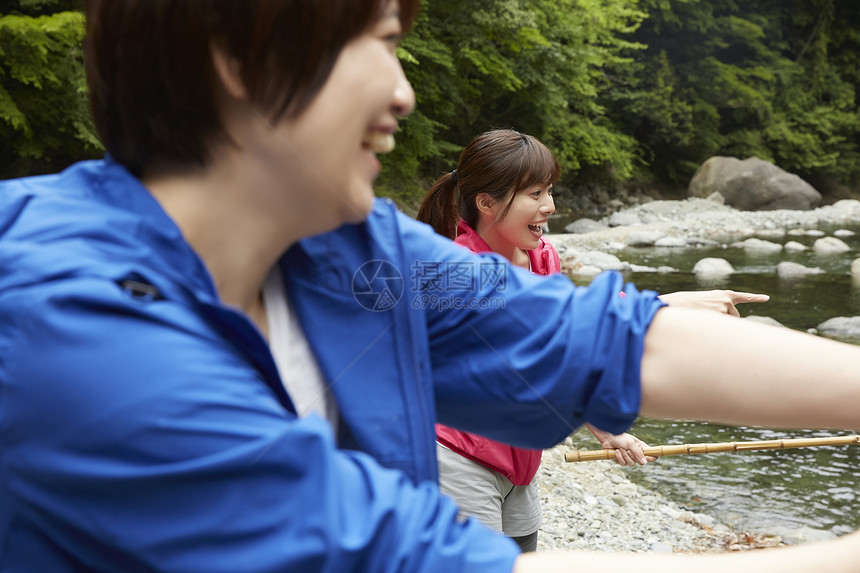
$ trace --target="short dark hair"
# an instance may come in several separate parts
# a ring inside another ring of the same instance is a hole
[[[109,154],[137,175],[154,163],[207,165],[212,142],[227,139],[215,100],[216,75],[210,52],[211,43],[221,44],[242,63],[242,75],[254,106],[273,121],[283,117],[296,117],[312,101],[326,81],[343,46],[378,22],[388,2],[383,0],[86,0],[86,68],[95,125]],[[417,12],[419,0],[399,0],[403,30],[408,29]]]

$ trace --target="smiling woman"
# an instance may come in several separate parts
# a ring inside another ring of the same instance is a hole
[[[560,258],[551,244],[542,240],[542,227],[555,209],[550,189],[559,177],[559,166],[552,152],[536,138],[511,130],[494,130],[476,136],[462,152],[456,170],[440,178],[433,186],[419,209],[417,219],[432,224],[438,233],[450,236],[449,221],[457,220],[455,242],[475,252],[494,252],[502,255],[514,264],[537,274],[546,275],[560,272]],[[535,477],[542,457],[539,450],[519,448],[480,436],[438,424],[437,435],[441,491],[455,499],[464,515],[473,515],[490,527],[513,538],[524,552],[536,550],[542,515]],[[616,460],[620,465],[645,464],[649,460],[642,453],[643,442],[627,434],[616,436],[588,425],[600,444],[617,448]]]

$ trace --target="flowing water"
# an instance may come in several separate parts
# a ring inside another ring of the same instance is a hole
[[[860,528],[860,463],[860,446],[831,447],[667,457],[632,472],[631,477],[643,486],[660,491],[683,507],[709,514],[740,531],[784,535],[811,529],[837,535]],[[679,249],[661,248],[629,248],[615,253],[622,261],[654,267],[667,265],[680,270],[675,273],[627,273],[625,277],[639,287],[665,292],[718,288],[770,294],[770,303],[739,306],[742,317],[752,314],[772,317],[788,327],[800,330],[811,329],[830,317],[860,315],[860,285],[850,275],[850,263],[860,255],[860,227],[849,227],[856,236],[841,239],[853,249],[847,253],[824,255],[809,252],[754,253],[731,247]],[[851,435],[854,431],[776,431],[750,427],[730,427],[686,421],[662,421],[640,419],[630,432],[652,445],[758,440],[839,435]],[[722,257],[732,264],[736,272],[722,279],[701,281],[691,271],[695,263],[703,257]],[[785,260],[823,269],[826,273],[788,280],[776,277],[775,266]],[[797,241],[811,246],[817,236],[787,236],[780,239],[766,238],[774,242]],[[829,236],[835,229],[821,228]]]

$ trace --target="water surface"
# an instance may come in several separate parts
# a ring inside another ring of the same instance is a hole
[[[631,472],[631,477],[641,485],[660,491],[684,507],[709,514],[738,530],[768,534],[810,528],[837,535],[860,528],[860,514],[857,510],[860,479],[860,446],[833,447],[665,457],[655,463]],[[770,294],[770,303],[739,306],[742,317],[753,314],[772,317],[788,327],[800,330],[811,329],[830,317],[860,315],[860,285],[850,277],[850,264],[860,253],[860,227],[848,227],[856,233],[854,237],[842,238],[853,250],[847,253],[824,255],[809,251],[797,253],[757,253],[729,247],[730,239],[717,248],[628,248],[614,253],[623,261],[654,267],[665,265],[678,269],[675,273],[628,273],[624,276],[639,287],[665,292],[719,288]],[[685,421],[661,421],[640,419],[631,432],[653,445],[849,435],[855,432],[805,431],[777,431],[748,427],[739,428]],[[714,280],[700,280],[691,272],[695,262],[705,257],[725,258],[737,271],[731,276]],[[776,264],[785,260],[823,269],[826,273],[787,280],[776,276]],[[780,243],[791,240],[811,246],[818,236],[786,236],[764,239]],[[573,281],[583,285],[589,281],[573,277]],[[835,228],[822,228],[829,236]]]

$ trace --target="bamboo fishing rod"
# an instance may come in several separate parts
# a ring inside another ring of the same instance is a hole
[[[703,454],[725,452],[740,452],[756,450],[785,449],[808,447],[860,444],[860,435],[838,437],[789,439],[740,442],[704,443],[677,445],[665,445],[642,448],[645,455],[657,457],[679,455]],[[616,449],[603,449],[601,450],[566,452],[563,459],[568,462],[577,462],[603,460],[615,460]]]

